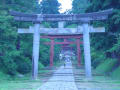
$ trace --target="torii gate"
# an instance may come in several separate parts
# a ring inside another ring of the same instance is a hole
[[[67,55],[73,56],[73,52],[71,53],[67,53],[64,51],[73,51],[73,46],[72,48],[69,44],[65,44],[61,46],[62,48],[62,55],[64,52],[64,56]],[[80,53],[77,52],[78,65],[79,68],[81,64],[81,50],[79,51]],[[81,46],[76,47],[79,48]],[[77,40],[76,39],[76,41],[77,41]],[[82,45],[82,42],[81,43]],[[77,50],[78,52],[78,49]],[[79,58],[79,56],[80,56],[80,57]]]
[[[45,42],[45,44],[50,45],[51,49],[50,47],[50,65],[52,68],[53,64],[54,50],[54,45],[57,44],[66,45],[73,44],[77,44],[77,56],[78,62],[78,66],[80,66],[81,62],[81,58],[80,54],[81,56],[80,44],[82,44],[82,42],[80,42],[80,38],[82,38],[82,35],[49,35],[47,36],[41,36],[41,38],[48,38],[52,41],[50,42]],[[53,42],[55,41],[53,40],[59,38],[63,38],[64,40],[64,42]],[[69,38],[73,38],[77,39],[76,42],[71,42],[66,40]]]
[[[97,30],[94,28],[88,25],[90,21],[99,20],[104,20],[108,18],[108,15],[112,13],[112,9],[108,9],[110,10],[106,10],[98,12],[82,14],[74,14],[70,15],[58,14],[42,14],[44,15],[38,14],[26,14],[18,12],[12,11],[11,10],[10,14],[15,17],[13,18],[17,21],[32,22],[36,23],[35,24],[34,26],[29,28],[30,29],[19,29],[19,33],[34,33],[33,46],[33,67],[34,65],[33,74],[33,79],[37,79],[38,71],[38,65],[39,53],[39,49],[40,33],[49,34],[83,34],[84,49],[85,69],[86,74],[85,72],[87,78],[91,78],[92,77],[91,68],[91,63],[90,46],[90,42],[89,33],[98,32],[104,32],[104,28],[98,28]],[[59,24],[59,28],[42,28],[41,22],[43,21],[56,21],[60,22]],[[80,26],[79,24],[78,28],[63,28],[63,23],[60,21],[79,21],[82,25]]]
[[[64,26],[64,22],[62,21],[63,22],[58,22],[59,28],[51,28],[53,29],[49,28],[51,29],[47,28],[43,28],[42,24],[40,28],[40,25],[39,24],[35,24],[34,28],[33,26],[28,29],[18,29],[18,33],[34,33],[33,46],[33,78],[36,79],[37,77],[38,72],[38,68],[39,52],[39,46],[40,42],[39,42],[40,40],[40,33],[43,34],[54,35],[52,36],[57,35],[55,36],[59,35],[58,36],[63,34],[64,35],[71,35],[71,38],[73,38],[77,35],[78,36],[81,34],[83,34],[84,49],[85,61],[85,65],[86,77],[90,78],[92,76],[91,69],[91,61],[90,48],[89,33],[89,32],[92,33],[101,33],[105,32],[105,28],[103,27],[94,28],[91,26],[87,26],[89,25],[85,23],[85,24],[82,25],[84,26],[78,26],[78,28],[63,28]],[[87,32],[83,32],[88,28],[89,28],[88,34],[85,33]],[[54,41],[52,38],[51,41],[52,39],[51,43],[54,43]],[[80,53],[80,48],[78,48],[78,52]],[[79,42],[79,37],[77,40],[78,44]],[[50,37],[42,36],[41,37],[45,37],[48,38]],[[62,38],[62,36],[58,37],[56,38]],[[51,49],[53,49],[53,45],[52,44]],[[53,60],[53,55],[52,57],[51,55],[52,59],[50,60]],[[51,53],[52,55],[54,54],[52,53]],[[84,28],[85,30],[83,30]],[[80,58],[80,55],[79,56]]]

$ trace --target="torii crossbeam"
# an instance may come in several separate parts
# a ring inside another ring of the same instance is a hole
[[[68,35],[72,34],[70,35],[77,34],[83,34],[83,30],[84,31],[82,27],[82,26],[77,27],[79,28],[39,28],[39,33],[42,34],[46,34],[51,35],[49,34],[53,35],[51,34],[56,35],[61,35],[59,34],[63,35],[61,34],[66,35],[70,34]],[[105,32],[105,28],[104,27],[100,27],[94,28],[90,26],[89,29],[90,31],[88,32],[92,33],[103,32]],[[34,33],[34,27],[30,27],[29,29],[20,29],[19,27],[18,32],[19,33]],[[61,23],[62,23],[62,22],[61,21]]]

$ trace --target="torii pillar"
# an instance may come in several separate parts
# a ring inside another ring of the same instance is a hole
[[[76,39],[77,49],[77,54],[78,64],[78,68],[81,64],[81,56],[80,43],[80,38],[78,38]]]
[[[84,49],[84,53],[85,63],[85,67],[86,77],[91,79],[92,75],[91,68],[91,60],[90,47],[90,35],[89,37],[90,30],[88,22],[84,22],[83,25],[83,37]]]
[[[52,37],[51,42],[50,47],[51,45],[50,50],[50,67],[53,67],[53,63],[54,55],[54,39]]]
[[[33,39],[33,49],[32,62],[32,77],[35,81],[37,79],[38,73],[38,67],[39,53],[40,39],[40,33],[39,32],[40,24],[35,24],[34,26],[34,30],[33,34],[34,32]]]

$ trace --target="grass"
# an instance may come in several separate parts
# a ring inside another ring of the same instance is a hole
[[[32,80],[31,78],[31,74],[24,75],[24,77],[20,78],[21,77],[17,78],[19,77],[13,77],[15,78],[8,76],[10,75],[3,74],[5,73],[0,72],[0,90],[35,90],[39,88],[43,83],[42,80],[45,79],[46,79],[46,77],[42,76],[40,77],[41,74],[45,74],[53,72],[55,70],[49,70],[45,69],[44,71],[44,69],[40,69],[39,72],[40,75],[39,76],[38,80]],[[62,63],[61,62],[57,62],[56,64],[55,62],[55,67],[59,67]],[[47,78],[47,79],[50,77],[50,76]]]
[[[32,80],[31,75],[32,74],[25,75],[25,76],[21,78],[19,77],[20,78],[16,77],[13,78],[5,74],[1,73],[0,74],[1,77],[0,82],[0,90],[35,90],[40,87],[43,83],[41,82],[41,78],[42,78],[44,77],[39,77],[38,80]],[[41,73],[45,74],[49,72],[49,70],[40,70],[39,73]]]
[[[112,71],[112,69],[117,63],[117,61],[112,59],[108,59],[106,60],[102,63],[96,68],[96,73],[103,74],[105,74]]]
[[[15,77],[13,78],[9,76],[4,74],[0,74],[1,75],[0,84],[0,90],[35,90],[43,83],[41,83],[39,78],[37,81],[31,79],[30,76],[31,78],[30,74],[28,75],[26,75],[22,78]]]
[[[85,88],[89,88],[89,90],[120,90],[120,81],[119,80],[115,80],[110,77],[106,76],[93,76],[91,80],[90,78],[90,80],[85,78],[85,76],[76,75],[75,78],[77,87],[83,89],[84,90]],[[77,69],[76,71],[74,68],[74,73],[76,73],[80,74],[81,72],[81,70]]]
[[[113,71],[111,76],[114,78],[119,79],[120,81],[120,65],[118,68]]]
[[[40,86],[40,83],[36,82],[26,81],[26,83],[23,79],[23,81],[19,81],[18,83],[18,81],[14,81],[4,82],[3,84],[3,81],[0,85],[0,90],[36,90],[37,88],[36,87]],[[23,82],[24,82],[24,83],[23,84]]]
[[[85,78],[85,73],[85,72],[84,68],[77,69],[75,68],[73,70],[73,72],[77,74],[75,76],[75,80],[77,87],[81,90],[87,90],[86,88],[88,88],[88,90],[115,90],[120,90],[120,80],[118,80],[114,79],[109,76],[106,76],[102,75],[103,76],[98,75],[94,75],[90,80]],[[120,71],[120,69],[119,69],[114,73],[119,73]],[[94,73],[96,73],[96,71],[94,70],[91,71]],[[84,74],[84,75],[78,75],[80,74]],[[112,61],[110,61],[109,64],[112,64],[110,62]],[[77,62],[73,62],[74,64]],[[77,66],[73,66],[75,67],[76,67]]]

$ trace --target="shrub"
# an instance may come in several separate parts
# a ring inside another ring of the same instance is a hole
[[[2,72],[6,73],[13,76],[16,75],[17,71],[16,70],[17,66],[12,58],[5,56],[7,57],[2,57],[0,60],[1,65],[0,63],[1,68],[0,68]]]
[[[113,78],[120,79],[120,65],[118,68],[113,71],[111,75]]]
[[[17,67],[17,71],[22,74],[25,74],[30,72],[31,70],[31,63],[29,59],[29,58],[24,57],[20,56],[16,61]]]
[[[43,69],[44,67],[44,65],[40,62],[39,61],[38,67],[39,69]]]
[[[98,66],[95,70],[97,73],[102,74],[107,74],[112,71],[112,70],[115,66],[117,64],[117,60],[113,59],[109,59],[109,58],[106,60]]]
[[[91,53],[92,51],[91,55],[92,59],[92,64],[93,68],[95,68],[105,60],[106,60],[106,55],[101,51],[97,51],[93,48],[91,48]]]

